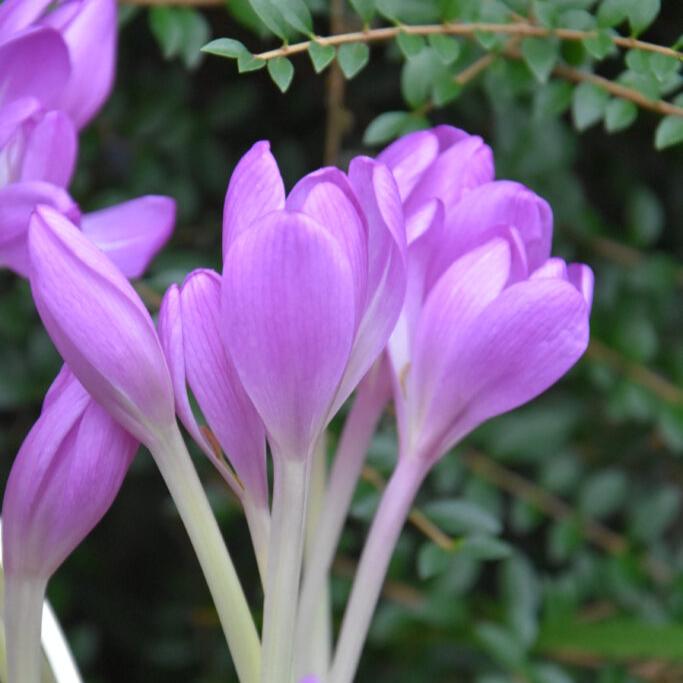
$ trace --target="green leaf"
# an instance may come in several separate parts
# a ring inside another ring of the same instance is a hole
[[[537,118],[553,118],[564,113],[571,104],[573,89],[572,85],[565,81],[555,80],[542,87],[537,89],[534,96],[534,116]]]
[[[631,0],[629,6],[627,14],[632,33],[638,35],[648,28],[658,15],[660,10],[660,0]]]
[[[456,535],[476,533],[494,535],[499,534],[502,529],[500,521],[483,507],[473,502],[461,500],[442,500],[429,503],[424,507],[425,514],[436,524],[448,533]]]
[[[271,0],[249,0],[251,7],[264,24],[270,31],[283,40],[287,39],[289,35],[288,27],[281,13]]]
[[[656,149],[661,150],[679,144],[683,141],[683,118],[676,116],[667,116],[661,120],[657,127],[655,135],[655,145]]]
[[[534,0],[533,5],[533,13],[541,25],[548,27],[555,27],[558,25],[559,17],[559,12],[553,1],[545,0]]]
[[[432,90],[432,96],[434,103],[437,107],[442,107],[456,99],[461,93],[463,88],[448,72],[435,78]]]
[[[255,71],[264,68],[267,64],[266,60],[256,58],[254,55],[247,51],[238,57],[238,72],[243,73]]]
[[[291,84],[294,74],[294,68],[292,62],[288,59],[284,57],[280,57],[269,60],[267,66],[269,74],[282,93],[286,92]]]
[[[245,54],[249,54],[248,49],[240,41],[228,38],[221,38],[212,41],[202,47],[200,51],[210,54],[227,58],[236,59]]]
[[[486,651],[492,657],[505,668],[513,670],[518,670],[522,667],[525,657],[524,649],[518,639],[510,632],[497,624],[487,622],[478,624],[475,628],[475,637]]]
[[[381,114],[370,123],[364,134],[363,141],[365,145],[376,145],[383,144],[405,133],[410,126],[410,122],[414,118],[412,114],[408,112],[393,111]]]
[[[491,50],[501,44],[501,39],[499,35],[495,33],[487,31],[476,31],[475,36],[477,40],[483,48],[487,50]]]
[[[557,61],[559,52],[559,46],[557,41],[553,39],[543,38],[527,38],[522,41],[522,54],[528,66],[539,82],[543,83],[547,82],[549,76]]]
[[[681,64],[680,60],[670,56],[658,53],[650,54],[649,61],[649,65],[651,70],[659,81],[665,81],[674,73],[678,70]]]
[[[422,36],[408,33],[401,31],[396,38],[397,44],[406,58],[411,58],[417,56],[425,46],[425,41]]]
[[[428,39],[430,45],[443,64],[448,65],[455,63],[460,55],[461,51],[461,46],[459,41],[455,38],[451,36],[440,34],[431,34]]]
[[[616,51],[616,47],[612,41],[613,31],[610,29],[601,29],[597,31],[595,36],[585,38],[582,42],[587,51],[595,58],[601,60],[611,53]]]
[[[150,28],[160,47],[164,58],[169,59],[178,55],[182,46],[183,40],[183,27],[182,23],[179,19],[179,8],[165,7],[152,7],[149,12],[149,20]]]
[[[210,36],[210,28],[206,19],[203,14],[190,8],[183,8],[190,11],[184,12],[182,16],[183,30],[183,37],[182,54],[185,64],[188,68],[192,69],[198,66],[202,58],[202,47],[206,42]]]
[[[610,660],[625,661],[644,660],[683,661],[683,626],[676,624],[660,624],[632,619],[615,619],[599,622],[562,620],[542,625],[537,646],[541,652],[565,652],[569,651],[586,656],[597,656]]]
[[[680,508],[681,498],[680,492],[672,487],[665,487],[653,493],[634,507],[630,527],[630,533],[638,540],[645,543],[651,543],[657,540],[674,520],[678,514]]]
[[[480,535],[466,537],[456,544],[456,551],[460,554],[473,559],[485,561],[493,561],[503,559],[510,556],[512,550],[510,546],[505,542],[493,537]]]
[[[633,71],[640,74],[650,74],[651,72],[649,61],[649,55],[644,52],[645,51],[635,49],[637,50],[629,50],[626,55],[625,60],[626,65]]]
[[[518,634],[527,647],[531,645],[535,639],[538,631],[537,618],[537,612],[540,599],[540,588],[537,576],[531,563],[523,555],[514,555],[502,564],[500,576],[507,622],[513,631]]]
[[[595,17],[586,10],[574,8],[563,12],[560,16],[558,24],[564,27],[575,30],[586,31],[592,30],[595,27],[596,21]]]
[[[604,27],[613,27],[623,22],[627,16],[630,4],[632,0],[603,0],[599,8],[597,16],[599,26]]]
[[[284,19],[292,28],[301,33],[308,36],[312,36],[313,22],[309,9],[304,0],[277,0],[276,4]]]
[[[434,78],[437,74],[436,66],[440,65],[432,50],[424,50],[417,56],[406,61],[403,66],[401,74],[401,91],[406,102],[413,108],[418,108],[428,100],[431,90]]]
[[[603,117],[609,96],[606,91],[591,83],[584,82],[577,86],[573,93],[572,104],[572,113],[574,122],[576,127],[579,131],[583,131],[596,123]]]
[[[627,128],[636,120],[638,113],[638,108],[633,102],[617,98],[613,98],[608,102],[605,112],[605,127],[608,133],[613,133],[618,132]]]
[[[330,45],[324,45],[314,40],[309,44],[308,53],[316,73],[321,73],[329,64],[333,62],[336,56],[336,51],[334,46]]]
[[[579,510],[586,516],[600,519],[608,516],[616,512],[624,502],[628,488],[626,478],[623,472],[619,470],[606,470],[592,476],[582,485],[579,496]]]
[[[423,544],[419,551],[417,559],[417,568],[418,574],[421,579],[428,579],[442,573],[446,569],[453,559],[452,552],[447,551],[434,543],[429,542]]]
[[[357,75],[367,64],[369,60],[369,49],[367,45],[363,43],[348,43],[340,46],[338,50],[338,61],[343,73],[347,79],[351,79]]]
[[[350,0],[351,5],[361,18],[364,24],[369,24],[373,18],[376,10],[374,0]]]
[[[625,218],[631,238],[638,247],[652,246],[661,236],[665,223],[664,211],[657,195],[644,185],[628,193],[626,204]]]

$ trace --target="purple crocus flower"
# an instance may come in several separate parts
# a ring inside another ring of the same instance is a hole
[[[65,366],[55,380],[45,398],[41,415],[27,436],[14,462],[5,491],[2,510],[3,524],[3,558],[5,577],[5,626],[7,642],[9,681],[38,681],[40,660],[39,645],[43,598],[48,580],[70,553],[74,550],[106,513],[116,496],[139,444],[96,403]]]
[[[102,248],[108,252],[127,277],[139,277],[157,251],[170,238],[175,216],[175,204],[169,197],[147,196],[81,217],[80,210],[66,191],[74,169],[77,153],[77,130],[95,114],[110,91],[113,74],[116,40],[116,9],[114,0],[69,0],[47,10],[48,3],[41,0],[9,0],[0,6],[0,62],[3,66],[0,75],[0,266],[5,266],[24,276],[28,274],[26,235],[30,213],[40,204],[51,206],[81,227]]]

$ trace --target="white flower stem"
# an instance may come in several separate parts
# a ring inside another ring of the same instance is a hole
[[[249,607],[233,564],[197,474],[178,428],[174,425],[156,444],[150,444],[150,448],[187,531],[202,569],[217,610],[234,662],[241,683],[259,683],[261,658],[259,638]]]
[[[268,547],[270,536],[270,512],[267,506],[256,502],[245,492],[242,501],[246,519],[250,534],[262,585],[265,589],[268,561]]]
[[[374,612],[394,549],[417,492],[428,470],[423,463],[409,457],[402,457],[399,461],[383,495],[363,551],[343,620],[337,647],[327,683],[352,683]]]
[[[42,674],[41,627],[44,597],[47,584],[46,580],[22,576],[16,576],[5,574],[5,593],[4,614],[7,654],[7,665],[8,683],[40,683]]]
[[[308,488],[310,471],[310,458],[298,458],[284,457],[280,454],[274,454],[274,485],[268,567],[264,609],[262,683],[292,683],[294,662],[294,639],[303,553]]]
[[[311,547],[303,581],[297,630],[297,652],[306,652],[315,617],[322,599],[328,576],[356,486],[358,482],[370,443],[389,396],[389,387],[379,378],[368,376],[359,387],[356,398],[344,426],[340,442],[335,455],[323,508]]]

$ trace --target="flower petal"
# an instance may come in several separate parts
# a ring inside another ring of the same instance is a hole
[[[109,416],[103,408],[94,402],[80,384],[72,378],[66,380],[62,377],[58,396],[46,407],[21,448],[13,466],[5,492],[3,507],[3,554],[7,573],[22,573],[33,577],[48,578],[96,525],[109,508],[117,493],[139,444]]]
[[[261,141],[254,144],[238,163],[231,177],[224,204],[222,245],[224,259],[227,254],[229,246],[258,218],[272,211],[284,208],[285,200],[284,185],[276,162],[270,151],[270,144],[266,141]]]
[[[176,208],[174,200],[164,196],[148,195],[91,213],[83,215],[81,226],[82,231],[110,258],[123,274],[130,278],[137,278],[142,275],[155,255],[169,239],[174,227]]]
[[[519,183],[508,181],[494,181],[476,187],[465,193],[452,209],[448,218],[443,240],[435,254],[434,260],[430,266],[430,278],[433,283],[458,258],[467,251],[481,245],[496,236],[501,228],[513,227],[518,230],[524,242],[530,270],[536,270],[550,255],[553,227],[552,211],[546,201]]]
[[[285,206],[290,211],[299,211],[314,219],[334,236],[345,253],[352,269],[355,294],[356,326],[360,322],[366,302],[368,270],[368,228],[357,200],[346,176],[336,168],[323,168],[302,178],[294,187],[287,198]]]
[[[0,63],[2,67],[0,74],[0,102],[3,106],[16,99],[23,97],[34,97],[40,100],[45,108],[49,108],[55,103],[64,89],[70,74],[69,52],[61,36],[57,31],[47,28],[29,30],[13,37],[0,45]]]
[[[467,254],[453,264],[433,288],[426,301],[418,323],[412,364],[408,378],[408,426],[410,443],[415,447],[420,443],[420,452],[432,453],[434,445],[458,416],[469,391],[469,385],[463,383],[454,368],[459,369],[459,360],[466,348],[473,343],[468,334],[470,327],[486,308],[502,291],[508,279],[511,260],[511,249],[508,240],[499,238]]]
[[[117,9],[115,0],[81,0],[81,3],[65,3],[46,15],[44,22],[60,31],[68,47],[72,68],[69,80],[59,100],[59,108],[65,110],[71,117],[78,128],[82,128],[93,118],[108,96],[112,88],[115,72],[117,33]]]
[[[221,331],[221,277],[213,271],[199,270],[189,275],[182,287],[180,296],[187,381],[208,423],[241,481],[253,499],[263,506],[268,504],[268,488],[266,467],[265,434],[263,424],[242,385],[233,364],[223,347]]]
[[[586,265],[578,263],[573,263],[568,266],[567,272],[567,276],[570,282],[581,292],[588,307],[590,309],[592,305],[594,288],[594,276],[592,270]]]
[[[0,189],[0,266],[6,266],[23,276],[27,277],[29,272],[29,261],[27,245],[27,232],[31,215],[37,205],[49,205],[76,223],[81,218],[78,207],[64,190],[52,184],[41,182],[24,182],[10,184]]]
[[[223,280],[223,337],[244,386],[262,418],[274,449],[286,457],[308,457],[328,419],[328,414],[350,354],[354,331],[354,315],[352,270],[337,240],[315,221],[302,214],[281,211],[269,214],[233,244],[226,259]]]
[[[38,180],[52,183],[61,187],[65,187],[69,184],[75,165],[78,144],[76,131],[71,120],[63,111],[51,111],[46,114],[35,126],[28,136],[22,162],[21,179],[27,181]]]
[[[26,28],[39,18],[47,6],[51,4],[52,0],[5,0],[0,6],[0,42],[7,40],[10,36]]]
[[[31,285],[35,303],[48,332],[63,357],[79,380],[96,400],[102,405],[130,432],[147,444],[159,437],[160,432],[169,428],[175,423],[172,386],[167,365],[150,316],[130,284],[105,255],[67,219],[48,207],[40,207],[32,217],[29,230],[29,250],[31,262]]]
[[[4,170],[3,165],[9,166],[7,156],[9,151],[4,148],[11,143],[12,138],[21,133],[23,129],[23,124],[40,111],[41,107],[40,101],[34,97],[22,97],[13,100],[0,108],[0,160],[0,186],[13,181],[12,173]]]

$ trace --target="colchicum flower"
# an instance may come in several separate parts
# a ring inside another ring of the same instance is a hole
[[[415,495],[426,473],[445,453],[482,422],[532,400],[556,382],[575,364],[587,347],[593,288],[593,274],[587,266],[551,258],[552,214],[546,202],[519,184],[493,180],[492,153],[480,138],[445,126],[403,137],[378,156],[393,171],[403,199],[408,237],[408,287],[403,311],[388,346],[394,385],[394,399],[399,429],[400,452],[397,467],[384,494],[365,547],[346,613],[329,683],[351,682],[391,554]]]
[[[175,216],[175,203],[168,197],[147,196],[81,217],[79,208],[66,191],[74,169],[77,153],[77,129],[83,127],[99,109],[108,95],[112,85],[116,50],[116,4],[114,0],[69,0],[55,4],[40,0],[8,0],[0,6],[0,202],[0,264],[24,276],[28,276],[28,256],[26,248],[26,234],[31,213],[37,205],[50,205],[76,224],[109,254],[128,277],[139,277],[157,251],[170,238]]]
[[[65,366],[53,383],[45,399],[41,415],[25,440],[14,462],[5,491],[2,510],[3,524],[3,557],[5,577],[5,621],[10,682],[35,680],[41,660],[39,649],[42,608],[46,585],[55,571],[100,520],[112,504],[139,444],[136,440],[114,421],[104,409],[95,402]],[[30,671],[22,668],[27,665],[34,668]]]

